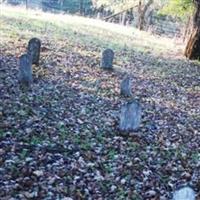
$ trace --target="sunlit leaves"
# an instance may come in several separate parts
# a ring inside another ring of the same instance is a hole
[[[194,8],[193,1],[191,0],[168,0],[168,2],[164,8],[163,11],[163,13],[168,14],[170,14],[174,16],[183,17],[187,16],[191,14]]]

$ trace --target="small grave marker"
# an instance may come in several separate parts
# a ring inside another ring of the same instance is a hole
[[[124,78],[121,83],[120,88],[120,95],[124,96],[125,97],[131,97],[132,96],[131,85],[131,81],[130,76],[129,78],[128,76]]]
[[[39,65],[40,51],[41,45],[41,41],[37,38],[33,38],[29,41],[28,46],[28,47],[27,51],[28,49],[28,54],[30,55],[32,60],[32,64],[34,64]]]
[[[174,192],[173,196],[173,200],[195,200],[195,193],[193,189],[189,187],[183,187],[178,190]]]
[[[107,49],[102,52],[101,64],[101,68],[106,69],[112,69],[113,67],[113,65],[114,53],[112,49]]]
[[[141,116],[141,106],[139,102],[135,100],[131,100],[133,101],[128,102],[124,105],[123,105],[121,109],[120,120],[120,127],[119,125],[120,131],[122,131],[129,132],[138,130],[139,126],[140,126]]]
[[[21,84],[29,86],[32,82],[33,81],[32,74],[32,66],[31,59],[30,55],[26,54],[22,55],[19,59],[19,81]]]

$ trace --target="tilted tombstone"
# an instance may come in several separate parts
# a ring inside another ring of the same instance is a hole
[[[26,54],[22,54],[24,55],[20,56],[19,61],[19,82],[24,85],[28,86],[32,83],[33,79],[32,74],[32,66],[31,59],[30,55]]]
[[[124,78],[121,83],[120,88],[120,95],[127,97],[131,97],[132,96],[131,85],[131,81],[130,76],[129,78],[128,76]]]
[[[119,127],[120,131],[129,132],[138,130],[140,125],[141,117],[141,107],[140,103],[136,100],[131,100],[133,101],[128,102],[124,105],[122,106],[121,110],[120,119],[120,123]]]
[[[113,67],[113,65],[114,53],[112,49],[107,49],[102,52],[101,64],[101,68],[106,69],[112,69]]]
[[[32,60],[32,64],[34,64],[38,65],[39,63],[40,54],[41,42],[38,38],[33,38],[29,41],[27,51],[28,49],[28,54],[30,55]]]
[[[193,189],[189,187],[183,187],[178,190],[174,192],[173,196],[173,200],[195,200],[195,193]]]

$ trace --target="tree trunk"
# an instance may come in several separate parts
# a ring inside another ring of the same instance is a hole
[[[83,13],[83,0],[80,0],[79,9],[80,15],[84,14]]]
[[[26,0],[26,11],[28,8],[28,0]]]
[[[144,30],[145,22],[145,15],[148,9],[151,5],[153,2],[153,0],[149,0],[146,5],[145,5],[143,9],[142,10],[142,5],[141,0],[139,2],[138,11],[139,17],[138,22],[138,26],[139,30]]]
[[[192,33],[187,44],[185,51],[185,56],[190,59],[192,60],[199,59],[200,57],[200,28],[195,28],[197,29],[193,29]]]
[[[138,9],[138,16],[139,14],[138,19],[137,26],[141,31],[142,27],[142,15],[141,17],[142,13],[142,4],[141,0],[139,0]]]
[[[122,13],[121,23],[122,25],[126,25],[126,12]]]
[[[188,42],[186,46],[185,53],[184,53],[186,57],[193,60],[198,59],[200,58],[200,1],[198,0],[196,0],[195,3],[196,3],[195,6],[196,8],[193,21],[193,29],[190,37]]]
[[[184,29],[183,40],[184,43],[189,36],[190,36],[191,32],[191,17],[188,17],[187,23]]]
[[[63,10],[64,0],[59,0],[60,10]]]

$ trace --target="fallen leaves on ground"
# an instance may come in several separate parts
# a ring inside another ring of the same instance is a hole
[[[199,88],[200,78],[200,66],[182,59],[159,57],[134,51],[121,50],[116,52],[114,64],[119,67],[112,71],[104,71],[99,68],[101,48],[94,46],[87,46],[80,44],[71,44],[68,40],[58,41],[44,40],[42,49],[40,66],[34,66],[34,82],[29,90],[21,90],[17,81],[18,65],[18,58],[14,49],[20,49],[19,54],[25,51],[26,39],[14,42],[9,42],[3,46],[0,56],[1,76],[0,89],[1,93],[0,118],[0,199],[118,199],[169,199],[177,185],[188,184],[192,185],[199,196],[200,180],[200,92]],[[119,84],[127,72],[131,76],[133,85],[132,90],[135,98],[141,99],[143,116],[139,134],[131,137],[122,135],[118,132],[119,115],[120,106],[127,100],[119,96]]]

